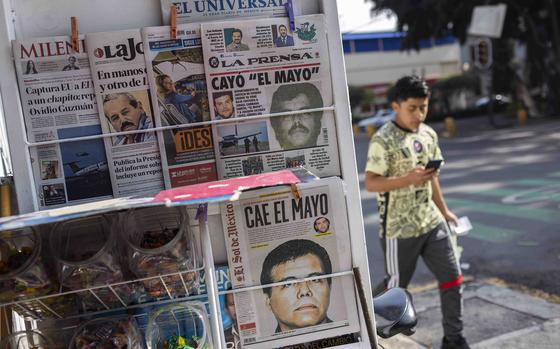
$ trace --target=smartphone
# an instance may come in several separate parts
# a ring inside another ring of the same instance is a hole
[[[429,161],[425,167],[425,169],[433,169],[437,170],[440,168],[442,161],[441,159],[439,160],[429,160]]]

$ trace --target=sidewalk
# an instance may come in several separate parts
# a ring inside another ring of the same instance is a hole
[[[560,304],[551,303],[537,297],[532,296],[492,282],[488,280],[466,283],[464,291],[464,321],[465,327],[464,334],[472,349],[555,349],[560,347]],[[387,349],[415,349],[440,348],[442,336],[441,317],[439,305],[439,296],[437,288],[424,291],[413,292],[414,303],[418,316],[418,322],[416,333],[410,337],[399,335],[387,340],[380,339],[378,344]]]
[[[560,120],[560,116],[550,116],[538,118],[531,118],[527,119],[526,124],[521,126],[515,116],[503,113],[494,115],[495,127],[490,123],[490,119],[487,115],[475,116],[466,118],[454,119],[457,133],[455,137],[467,137],[482,134],[486,132],[501,133],[508,133],[514,130],[526,130],[534,128],[539,128],[546,127],[546,125],[552,125],[556,126]],[[432,122],[428,120],[428,124],[441,136],[443,136],[445,129],[445,125],[444,121]]]

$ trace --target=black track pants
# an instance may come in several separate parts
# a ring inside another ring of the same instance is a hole
[[[374,289],[374,296],[388,288],[397,287],[407,288],[417,265],[418,256],[422,256],[425,263],[436,278],[439,284],[439,289],[443,319],[443,327],[445,336],[452,338],[462,334],[463,327],[462,318],[462,291],[461,282],[462,278],[459,267],[446,226],[442,223],[428,233],[418,237],[403,239],[391,239],[381,238],[381,245],[385,254],[386,270],[385,280]]]

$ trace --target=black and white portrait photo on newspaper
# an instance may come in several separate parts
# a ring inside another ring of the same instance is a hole
[[[323,111],[318,112],[300,113],[291,115],[271,116],[270,122],[276,138],[282,150],[298,149],[317,146],[318,141],[318,137],[322,129],[322,123]],[[282,85],[273,93],[270,105],[270,114],[282,113],[323,107],[323,99],[319,89],[312,83],[307,82],[301,83]]]

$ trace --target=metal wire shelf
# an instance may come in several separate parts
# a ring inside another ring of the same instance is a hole
[[[48,295],[6,303],[1,306],[14,311],[25,318],[36,320],[69,318],[102,313],[112,311],[126,309],[136,305],[150,304],[168,300],[188,299],[200,296],[199,287],[200,274],[205,268],[204,264],[199,267],[189,270],[164,274],[121,282]],[[160,297],[150,296],[143,291],[142,283],[148,281],[155,281],[160,282],[165,293]],[[77,299],[83,298],[84,294],[89,295],[98,302],[99,310],[80,312]],[[119,294],[121,290],[127,288],[139,292],[135,303],[127,304]],[[107,294],[114,296],[114,305],[105,301]]]
[[[150,326],[156,325],[158,329],[157,333],[163,332],[170,333],[190,333],[205,338],[206,343],[214,343],[209,322],[212,317],[208,312],[209,302],[205,294],[191,297],[187,300],[183,298],[179,299],[163,300],[152,303],[140,304],[116,311],[106,312],[102,314],[92,314],[80,315],[79,317],[41,321],[33,329],[47,338],[54,348],[72,348],[77,332],[87,324],[95,323],[99,326],[106,327],[124,321],[132,321],[133,325],[140,332],[135,335],[135,339],[143,343],[155,334],[150,331]],[[155,316],[159,317],[157,322],[154,321]],[[166,316],[161,317],[162,313]],[[150,332],[152,336],[148,336]]]

